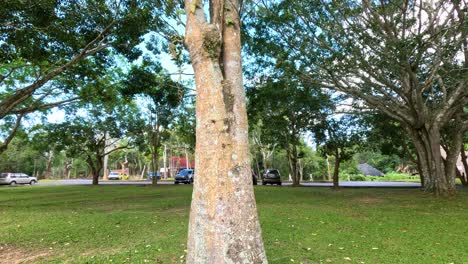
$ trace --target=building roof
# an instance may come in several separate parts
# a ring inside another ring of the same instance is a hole
[[[170,167],[174,168],[188,168],[187,163],[187,161],[185,157],[180,157],[174,156],[170,158]],[[189,160],[190,162],[190,168],[194,168],[195,166],[195,161],[193,160]]]
[[[359,164],[358,167],[359,171],[363,174],[367,176],[384,176],[384,173],[383,173],[377,169],[366,163],[362,163],[364,164]]]

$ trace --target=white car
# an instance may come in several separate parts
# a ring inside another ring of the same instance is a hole
[[[28,176],[27,174],[21,173],[0,173],[0,184],[5,184],[9,185],[14,186],[18,184],[28,184],[33,185],[37,183],[37,178],[35,177]]]
[[[108,179],[111,180],[120,180],[121,178],[120,173],[118,172],[110,172],[109,176],[108,174]]]

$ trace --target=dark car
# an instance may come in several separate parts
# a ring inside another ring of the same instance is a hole
[[[253,170],[252,171],[252,177],[253,185],[257,185],[258,179],[257,181],[257,177]]]
[[[282,184],[281,179],[280,172],[276,169],[266,169],[262,176],[262,185],[271,184],[276,184],[280,185]]]
[[[194,179],[194,170],[192,169],[184,169],[180,171],[175,175],[174,182],[176,184],[182,183],[186,184],[190,184],[193,183]]]
[[[152,180],[154,173],[152,172],[148,172],[148,179],[151,180]],[[157,180],[160,180],[161,178],[161,173],[159,172],[156,173]]]

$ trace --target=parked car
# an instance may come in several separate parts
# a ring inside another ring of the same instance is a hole
[[[258,182],[257,177],[254,171],[252,169],[252,177],[253,185],[257,185]]]
[[[0,173],[0,184],[7,184],[13,186],[17,185],[18,184],[28,184],[33,185],[37,183],[37,178],[35,177],[28,176],[27,174],[21,173]]]
[[[178,184],[180,183],[189,184],[193,183],[194,179],[194,170],[192,169],[184,169],[180,171],[175,176],[174,184]]]
[[[148,179],[151,180],[152,180],[154,173],[152,172],[148,172]],[[160,180],[161,178],[161,173],[159,172],[157,172],[156,175],[157,180]]]
[[[271,184],[273,185],[274,184],[282,185],[281,178],[279,170],[275,169],[266,169],[262,176],[262,185]]]
[[[120,173],[118,172],[110,172],[108,176],[108,179],[111,180],[120,180],[122,177]]]

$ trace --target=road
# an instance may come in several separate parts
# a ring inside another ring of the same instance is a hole
[[[421,187],[421,183],[409,182],[389,182],[367,181],[344,181],[340,182],[340,187],[363,188],[380,188],[416,188]],[[41,181],[35,186],[43,186],[66,185],[91,185],[93,180],[87,179],[72,179],[70,180],[47,181],[41,182]],[[143,180],[141,181],[100,181],[99,184],[104,185],[148,185],[152,182],[148,180]],[[327,182],[305,182],[301,185],[309,187],[331,187],[333,183]],[[175,184],[171,181],[158,181],[158,184],[170,185]],[[288,186],[292,184],[289,182],[283,182],[283,186]]]

